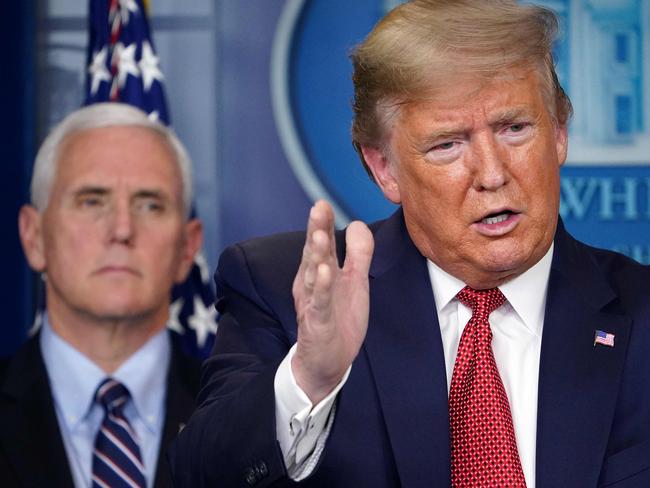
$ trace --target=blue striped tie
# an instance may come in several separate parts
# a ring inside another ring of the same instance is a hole
[[[96,437],[92,465],[92,488],[146,488],[144,469],[136,435],[123,413],[123,408],[130,396],[129,392],[125,386],[111,378],[107,378],[98,387],[95,398],[98,404],[104,408],[105,416]]]

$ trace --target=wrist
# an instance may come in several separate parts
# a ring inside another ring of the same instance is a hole
[[[311,367],[308,366],[297,351],[291,361],[291,370],[297,385],[307,396],[314,406],[316,405],[330,394],[340,382],[345,374],[345,370],[340,373],[336,371],[328,372],[318,371],[314,374]]]

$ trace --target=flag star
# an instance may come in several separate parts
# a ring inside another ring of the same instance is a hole
[[[91,95],[95,95],[102,81],[110,82],[111,77],[106,65],[107,55],[108,51],[106,45],[99,51],[94,53],[92,61],[88,68],[88,73],[92,76],[91,85]]]
[[[135,59],[136,46],[135,42],[125,47],[122,43],[117,43],[115,47],[114,54],[117,57],[118,83],[119,88],[123,88],[126,82],[126,80],[129,74],[137,78],[140,74]]]
[[[194,298],[194,313],[188,320],[189,327],[195,331],[197,339],[197,343],[200,348],[204,346],[209,334],[213,334],[217,332],[216,311],[215,307],[211,305],[206,307],[199,296],[195,295]]]
[[[148,119],[154,122],[158,122],[160,119],[160,115],[158,111],[156,109],[148,114]]]
[[[123,25],[127,25],[129,21],[130,16],[130,12],[137,13],[138,11],[138,6],[135,0],[119,0],[121,21]]]
[[[170,305],[169,310],[169,318],[167,324],[167,328],[181,335],[185,333],[185,330],[182,325],[180,321],[180,313],[182,309],[183,303],[183,298],[179,298]]]
[[[162,81],[164,77],[158,66],[159,62],[159,58],[155,54],[151,44],[147,41],[143,41],[142,48],[141,59],[138,64],[142,74],[143,82],[145,91],[149,91],[152,85],[154,80]]]

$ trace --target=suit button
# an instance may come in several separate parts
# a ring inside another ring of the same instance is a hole
[[[261,478],[268,476],[268,468],[265,462],[263,461],[259,461],[256,466],[257,473],[259,474]]]
[[[258,482],[258,478],[254,469],[251,467],[246,470],[245,479],[247,483],[249,486],[253,486]]]

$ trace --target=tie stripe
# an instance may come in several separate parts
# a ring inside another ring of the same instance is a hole
[[[122,409],[130,397],[128,390],[121,383],[109,378],[101,383],[97,390],[96,400],[104,409],[105,415],[95,440],[95,447],[93,453],[92,486],[100,488],[145,488],[146,484],[143,465],[136,435],[123,413]]]
[[[123,444],[121,440],[114,436],[111,432],[104,428],[102,428],[102,433],[112,441],[115,445],[119,447],[122,451],[137,468],[142,472],[144,472],[144,467],[141,462],[137,457],[137,454],[132,452],[130,448],[124,444]]]
[[[112,488],[97,476],[98,475],[93,474],[92,476],[93,488],[94,486],[98,486],[101,488]]]

